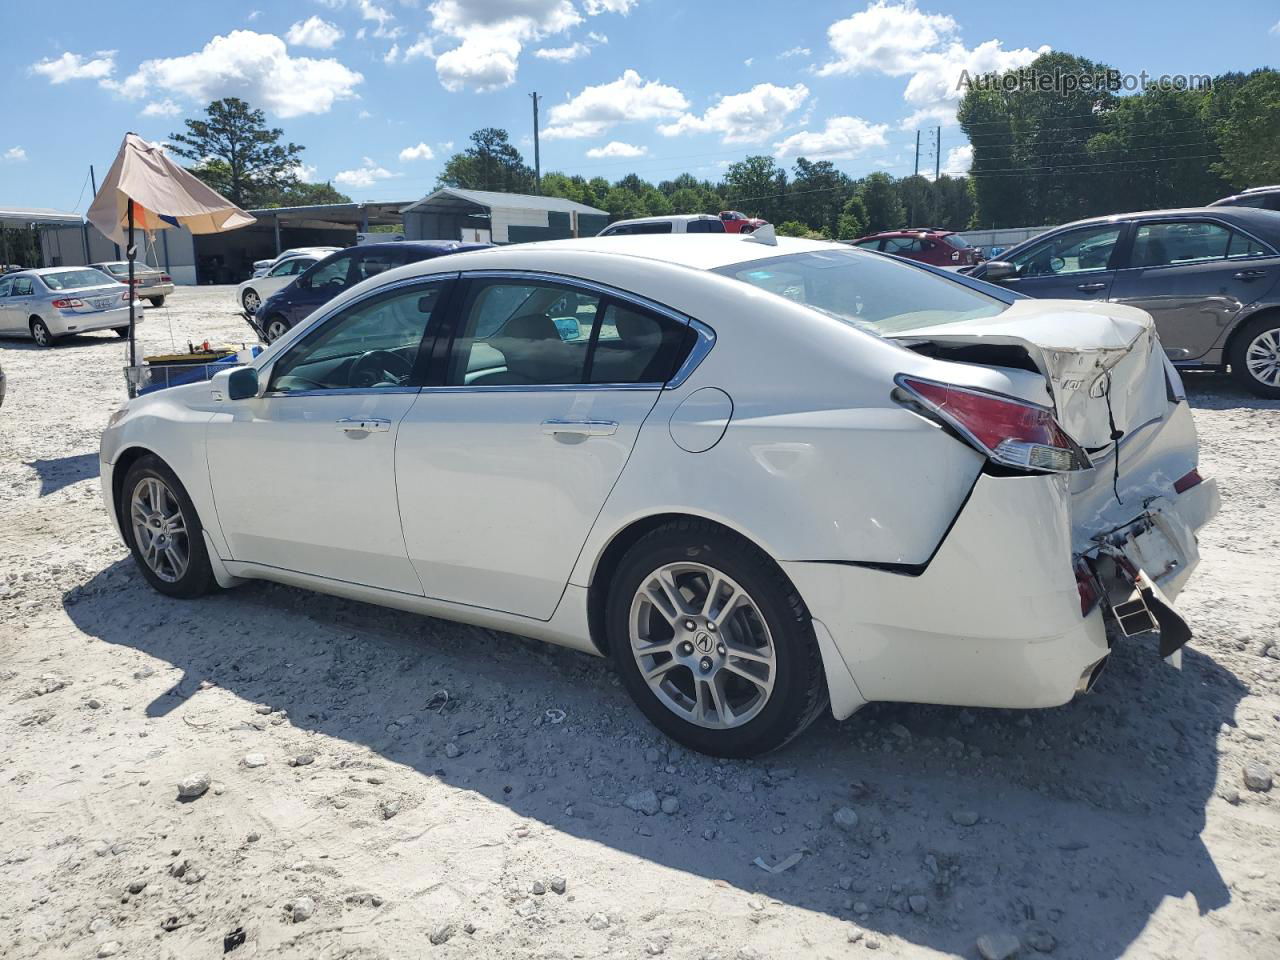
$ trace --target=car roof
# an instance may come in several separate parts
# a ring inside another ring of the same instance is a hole
[[[1269,185],[1246,188],[1240,194],[1251,194],[1265,192],[1271,192],[1280,191],[1280,184]]]
[[[674,215],[653,216],[620,220],[610,224],[609,227],[625,224],[660,222],[690,221],[699,220],[719,220],[717,216],[709,214],[672,214]]]
[[[1120,213],[1077,220],[1052,229],[1056,231],[1064,228],[1114,222],[1135,219],[1160,219],[1199,216],[1222,219],[1236,218],[1249,222],[1256,222],[1264,227],[1270,227],[1274,230],[1280,228],[1280,220],[1276,220],[1280,213],[1259,208],[1226,206],[1222,207],[1205,206],[1197,207],[1159,209]]]

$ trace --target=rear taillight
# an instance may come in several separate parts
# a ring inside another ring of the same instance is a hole
[[[58,309],[70,309],[84,306],[84,302],[77,298],[61,298],[52,301],[52,306]]]
[[[131,300],[132,290],[122,293],[121,297],[121,301],[127,303]]]
[[[143,282],[141,278],[135,278],[127,282],[132,285],[138,285]]]
[[[1097,577],[1087,562],[1082,558],[1078,558],[1075,563],[1075,577],[1077,584],[1082,616],[1088,616],[1098,604],[1101,598],[1101,588]]]
[[[161,282],[171,282],[171,276],[167,274],[162,274],[160,278]]]
[[[961,254],[959,250],[956,250],[951,253],[951,260],[954,262],[959,262]]]
[[[1175,493],[1180,494],[1193,487],[1201,483],[1203,479],[1196,468],[1192,470],[1177,480],[1174,484]]]
[[[1005,466],[1031,471],[1064,472],[1088,469],[1093,467],[1085,451],[1063,431],[1047,407],[978,389],[935,382],[900,374],[895,380],[899,388],[896,399],[949,426],[990,459]]]

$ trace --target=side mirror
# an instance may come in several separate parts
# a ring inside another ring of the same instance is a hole
[[[257,371],[251,367],[239,367],[229,372],[226,383],[226,394],[229,400],[238,400],[252,398],[257,396],[259,387]]]
[[[992,260],[984,263],[983,279],[990,281],[997,281],[1016,278],[1018,274],[1017,268],[1012,263],[1005,261]]]

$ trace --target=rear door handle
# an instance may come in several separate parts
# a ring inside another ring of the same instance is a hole
[[[1107,284],[1103,282],[1097,282],[1095,283],[1087,283],[1079,284],[1076,289],[1083,292],[1095,292],[1106,288]]]
[[[1267,275],[1265,270],[1241,270],[1233,275],[1233,279],[1248,281],[1261,278]]]
[[[542,422],[542,429],[545,434],[552,435],[577,435],[587,437],[598,437],[614,435],[619,425],[617,421],[593,420],[577,420],[549,419]]]
[[[343,418],[336,422],[339,430],[349,433],[374,433],[389,432],[391,420],[375,418]]]

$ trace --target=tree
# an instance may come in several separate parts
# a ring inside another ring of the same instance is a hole
[[[352,202],[350,197],[333,187],[330,182],[318,183],[309,183],[301,181],[296,181],[287,186],[269,202],[260,205],[266,207],[301,206]]]
[[[813,229],[831,237],[839,233],[839,221],[844,203],[853,190],[852,180],[827,160],[812,162],[802,157],[795,162],[790,185],[789,213]]]
[[[866,233],[873,233],[905,226],[905,212],[892,177],[882,172],[875,172],[862,179],[859,183],[857,195],[861,200],[866,216]]]
[[[205,109],[206,119],[185,119],[186,132],[170,134],[170,150],[177,155],[195,161],[192,172],[237,205],[246,208],[262,207],[285,190],[297,184],[296,170],[303,148],[293,143],[281,143],[282,129],[265,127],[265,115],[241,99],[232,97],[213,101]]]
[[[906,226],[933,226],[938,224],[940,220],[934,184],[921,175],[915,175],[895,181],[901,203],[905,211]]]
[[[772,222],[782,222],[786,209],[787,174],[768,155],[755,155],[730,165],[726,171],[722,187],[726,204],[749,214],[759,216]]]
[[[1217,135],[1223,159],[1214,166],[1215,170],[1223,175],[1236,187],[1256,186],[1280,182],[1280,86],[1280,74],[1273,70],[1258,70],[1231,92],[1229,101],[1225,103],[1225,113],[1217,123]],[[1227,94],[1215,85],[1214,99]]]
[[[866,210],[861,198],[855,195],[849,198],[845,203],[842,209],[835,238],[845,240],[857,239],[867,234],[867,225],[868,219]]]
[[[470,137],[471,147],[450,157],[438,179],[438,185],[481,190],[522,193],[533,193],[535,182],[534,171],[526,165],[520,152],[511,144],[505,130],[489,127],[475,131]]]

